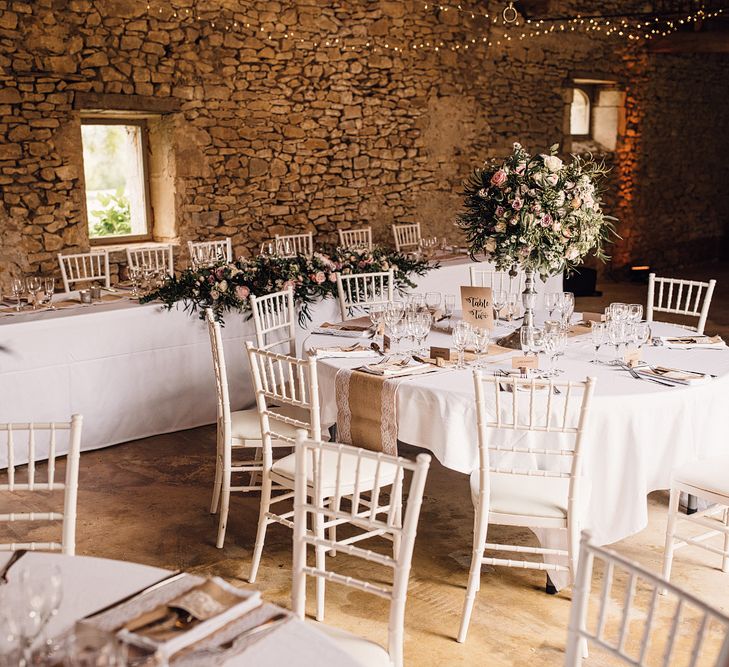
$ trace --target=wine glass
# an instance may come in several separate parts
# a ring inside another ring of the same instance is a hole
[[[628,308],[627,304],[623,303],[615,302],[610,305],[610,309],[612,318],[618,321],[623,321],[627,318],[628,314]]]
[[[392,323],[390,329],[393,341],[394,347],[399,349],[399,345],[401,340],[408,335],[408,325],[407,318],[402,317]]]
[[[639,322],[633,325],[633,339],[639,350],[642,349],[643,345],[648,341],[651,335],[651,330],[648,323]]]
[[[640,304],[628,304],[628,317],[630,322],[634,323],[638,323],[642,320],[643,312],[643,306]]]
[[[35,310],[37,309],[38,294],[41,289],[42,284],[41,280],[39,276],[29,276],[26,281],[27,290],[31,295],[32,305],[32,309]]]
[[[454,313],[456,304],[456,296],[453,294],[446,294],[444,297],[444,317],[448,318],[450,324],[451,319]]]
[[[11,292],[16,302],[16,311],[21,311],[21,299],[22,295],[26,292],[26,286],[24,278],[12,278],[10,286]]]
[[[427,292],[425,296],[425,303],[429,310],[433,313],[440,307],[442,296],[440,292]]]
[[[592,343],[595,348],[595,353],[594,357],[591,361],[591,363],[596,364],[600,363],[598,355],[600,347],[606,342],[606,324],[597,322],[591,322],[591,329]]]
[[[566,344],[566,333],[564,329],[560,328],[544,332],[544,349],[547,354],[549,361],[549,367],[547,373],[548,376],[555,376],[563,373],[563,370],[555,368],[555,361],[564,351]]]
[[[563,292],[561,300],[562,307],[561,311],[563,323],[566,328],[570,325],[571,317],[574,311],[575,303],[574,294],[570,292]]]
[[[490,341],[491,333],[489,329],[485,327],[472,327],[474,350],[476,354],[476,367],[479,368],[483,367],[483,357],[487,355]]]
[[[551,320],[554,312],[559,302],[562,293],[556,292],[550,292],[545,294],[544,300],[544,304],[547,311],[549,319]]]
[[[626,342],[626,330],[625,323],[619,320],[614,320],[609,323],[607,329],[608,337],[611,345],[615,346],[615,357],[611,364],[612,365],[620,365],[622,362],[620,351],[621,346]]]
[[[466,368],[465,361],[465,350],[469,343],[471,342],[473,333],[471,325],[463,320],[454,325],[452,337],[453,343],[458,353],[457,369],[461,370]]]
[[[543,329],[537,328],[532,329],[531,349],[537,359],[540,353],[544,352],[545,340],[545,333]]]
[[[55,291],[55,278],[51,277],[45,277],[43,280],[42,287],[44,295],[44,303],[47,304],[50,309],[55,309],[53,302],[53,298]]]
[[[418,313],[417,317],[416,340],[418,353],[426,354],[425,345],[425,341],[430,332],[432,326],[433,318],[430,312],[426,311]]]
[[[532,346],[532,341],[533,327],[522,326],[520,330],[520,340],[521,348],[525,355],[528,355],[531,350]]]
[[[499,314],[506,304],[507,300],[507,292],[504,290],[494,290],[492,294],[492,298],[494,311],[494,321],[498,322],[499,318]]]

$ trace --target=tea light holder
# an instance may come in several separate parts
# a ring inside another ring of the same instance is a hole
[[[101,300],[102,294],[102,292],[101,287],[97,286],[93,286],[89,289],[90,293],[91,299],[96,300]]]
[[[81,303],[89,304],[92,303],[92,295],[91,290],[87,289],[79,290],[79,295]]]

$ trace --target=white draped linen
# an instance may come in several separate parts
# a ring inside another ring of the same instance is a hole
[[[13,575],[25,568],[32,574],[48,573],[50,565],[58,565],[61,571],[63,586],[63,596],[58,614],[51,618],[47,627],[47,637],[58,636],[70,629],[76,621],[161,580],[172,573],[166,570],[139,564],[88,557],[38,553],[28,553],[10,569],[9,578],[12,585]],[[297,618],[293,618],[267,634],[240,653],[221,663],[230,667],[255,664],[260,667],[305,666],[316,664],[325,667],[358,667],[355,662],[314,626]],[[0,568],[11,554],[0,554]]]
[[[674,350],[652,347],[644,347],[644,359],[653,364],[714,374],[718,376],[705,384],[694,386],[668,387],[637,379],[619,368],[589,363],[594,351],[589,335],[569,339],[565,357],[560,358],[558,366],[566,371],[562,379],[584,380],[588,376],[596,376],[597,382],[583,454],[583,469],[591,484],[591,494],[585,505],[584,527],[592,531],[596,544],[613,543],[643,529],[647,524],[647,493],[669,488],[671,472],[678,465],[698,458],[725,454],[729,448],[726,437],[729,427],[729,350]],[[478,443],[472,370],[450,370],[407,378],[398,385],[397,416],[399,440],[431,451],[445,467],[467,474],[478,468]],[[319,381],[323,427],[335,422],[334,380],[338,368],[360,366],[364,360],[330,358],[319,361]],[[510,368],[510,354],[490,358],[484,373],[491,373],[499,368]],[[449,335],[432,331],[427,343],[446,347],[450,345]],[[671,325],[655,323],[652,328],[657,335],[671,335],[683,330]],[[311,336],[305,346],[325,347],[332,339],[325,336]],[[504,444],[511,444],[512,431],[492,434]],[[600,355],[607,359],[613,352],[606,345]],[[487,396],[487,406],[495,401],[492,396]]]
[[[145,437],[187,429],[215,422],[216,401],[207,327],[195,314],[186,313],[181,305],[169,312],[156,303],[140,305],[125,298],[119,302],[0,317],[0,422],[65,421],[75,412],[84,416],[82,450],[90,450]],[[231,393],[233,410],[253,406],[254,400],[244,341],[255,341],[253,322],[244,315],[227,313],[223,337]],[[466,257],[442,263],[442,267],[416,279],[418,292],[433,291],[457,293],[460,285],[468,284],[470,260]],[[340,319],[336,299],[327,299],[315,304],[312,310],[313,325]],[[561,290],[561,276],[552,280],[548,289]],[[0,447],[0,468],[7,467],[6,452]],[[298,329],[302,340],[309,333],[304,328]],[[25,460],[18,444],[18,463]],[[65,452],[65,442],[61,442],[58,451]],[[44,443],[39,444],[42,459]]]

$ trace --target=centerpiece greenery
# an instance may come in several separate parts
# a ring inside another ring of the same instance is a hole
[[[292,288],[299,311],[300,322],[311,320],[310,307],[317,300],[336,295],[336,273],[349,274],[394,270],[396,288],[400,290],[416,287],[410,276],[424,274],[438,265],[379,246],[370,251],[338,249],[325,253],[317,251],[311,258],[301,255],[289,258],[263,255],[197,269],[187,269],[178,275],[167,277],[161,287],[140,298],[141,304],[159,299],[169,309],[181,301],[187,311],[199,312],[202,319],[206,308],[211,308],[219,321],[223,321],[223,314],[228,311],[246,312],[250,309],[249,294],[260,296]]]
[[[529,155],[519,143],[514,143],[512,154],[503,160],[489,162],[475,171],[465,185],[464,211],[458,216],[457,225],[466,233],[471,254],[483,253],[500,270],[516,270],[517,266],[528,272],[538,273],[543,279],[577,267],[590,252],[602,260],[608,259],[603,247],[616,235],[612,217],[604,214],[601,207],[601,185],[609,170],[603,161],[573,155],[570,163],[563,162],[557,155],[558,144],[552,145],[549,154]]]

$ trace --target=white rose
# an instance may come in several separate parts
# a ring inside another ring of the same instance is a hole
[[[226,280],[222,280],[218,285],[218,291],[222,293],[226,292],[228,287],[228,284]]]
[[[495,239],[494,238],[490,238],[486,241],[485,248],[484,246],[485,251],[489,253],[493,253],[496,249],[497,244]]]
[[[543,157],[545,167],[551,172],[558,172],[562,168],[563,162],[558,156],[548,155]]]

